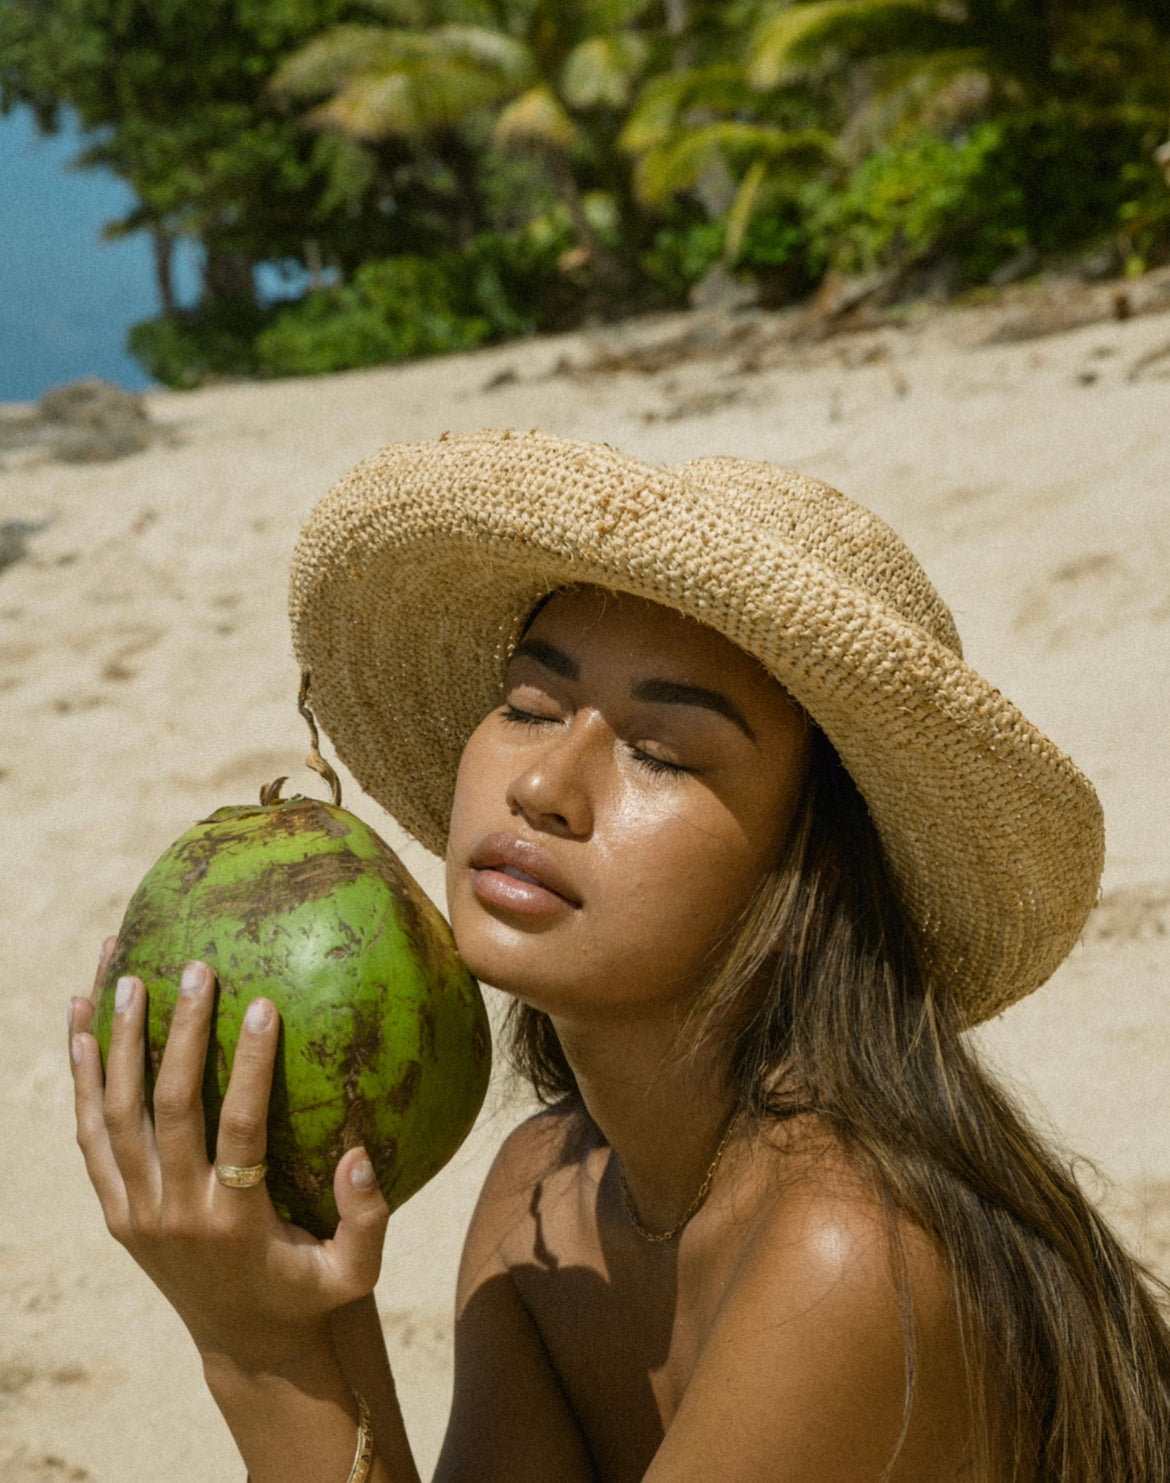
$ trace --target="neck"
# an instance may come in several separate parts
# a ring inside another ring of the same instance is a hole
[[[682,1060],[672,1053],[673,1026],[637,1020],[585,1026],[556,1019],[554,1024],[588,1112],[618,1159],[632,1205],[641,1224],[654,1231],[668,1231],[691,1206],[734,1109],[734,1097],[726,1078],[724,1062],[709,1055]]]

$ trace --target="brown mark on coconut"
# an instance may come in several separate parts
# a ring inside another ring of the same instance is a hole
[[[365,1098],[357,1098],[349,1103],[339,1139],[340,1147],[337,1157],[352,1148],[365,1145],[368,1140],[371,1123],[371,1115],[369,1103]]]
[[[423,1057],[434,1060],[436,1052],[436,1030],[434,1013],[427,1002],[419,1002],[417,1009],[417,1015],[418,1019],[420,1052]]]
[[[423,967],[425,977],[433,983],[441,980],[443,965],[436,941],[426,922],[424,911],[432,905],[406,873],[398,858],[383,841],[375,839],[377,853],[369,863],[373,865],[391,890],[395,903],[398,922],[414,957]]]
[[[396,1203],[393,1198],[397,1180],[383,1184],[387,1172],[398,1169],[398,1140],[391,1135],[379,1140],[374,1140],[366,1146],[366,1151],[369,1156],[377,1174],[384,1194],[393,1209]]]
[[[419,1061],[410,1061],[407,1065],[403,1075],[393,1090],[387,1093],[385,1099],[391,1110],[397,1113],[403,1113],[411,1107],[417,1094],[422,1074],[422,1069]]]
[[[200,907],[206,914],[220,920],[240,919],[243,923],[262,922],[267,926],[285,907],[323,900],[339,886],[359,880],[367,872],[368,863],[348,852],[317,855],[298,861],[268,863],[258,872],[240,881],[207,889]]]
[[[202,825],[217,825],[217,837],[230,842],[234,839],[248,839],[252,831],[246,826],[233,833],[225,830],[228,820],[248,821],[262,816],[266,833],[271,837],[281,833],[291,836],[303,833],[322,833],[334,838],[343,838],[351,832],[351,825],[328,806],[315,799],[297,797],[281,801],[278,806],[249,805],[229,806],[198,822]]]

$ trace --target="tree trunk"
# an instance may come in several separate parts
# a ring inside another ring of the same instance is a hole
[[[176,310],[172,268],[174,243],[174,237],[162,227],[154,226],[150,228],[156,281],[163,317],[171,318]]]
[[[588,259],[599,279],[611,287],[620,289],[627,285],[627,275],[623,266],[600,242],[589,223],[577,183],[567,156],[563,150],[549,146],[547,153],[557,190],[568,213],[578,247]]]
[[[200,303],[205,306],[225,300],[245,300],[255,304],[255,287],[252,261],[243,253],[225,251],[207,243]]]

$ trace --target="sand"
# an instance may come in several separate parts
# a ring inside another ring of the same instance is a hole
[[[2,455],[0,522],[27,521],[27,556],[0,572],[0,815],[5,860],[0,1034],[3,1200],[0,1224],[0,1476],[13,1483],[219,1482],[244,1475],[177,1318],[106,1232],[74,1142],[63,1024],[66,995],[88,989],[99,945],[147,866],[181,829],[223,803],[248,801],[267,778],[297,769],[305,749],[284,611],[287,559],[301,521],[336,476],[384,442],[488,425],[530,427],[604,441],[656,461],[714,452],[773,459],[834,482],[887,517],[914,547],[955,612],[970,659],[1078,760],[1101,790],[1110,832],[1104,895],[1081,943],[1050,984],[979,1034],[987,1053],[1061,1145],[1085,1156],[1084,1177],[1137,1247],[1170,1277],[1170,852],[1164,743],[1170,705],[1170,312],[1162,297],[1125,322],[1106,318],[1040,337],[1031,301],[935,313],[820,341],[794,337],[791,319],[676,316],[406,366],[307,380],[150,396],[149,413],[166,434],[145,451],[107,464],[64,465],[36,449]],[[424,1472],[434,1460],[448,1404],[449,1314],[458,1249],[478,1183],[494,1146],[523,1108],[501,1084],[470,1141],[440,1178],[393,1218],[378,1297]],[[433,891],[438,867],[350,783],[346,800],[395,843]]]

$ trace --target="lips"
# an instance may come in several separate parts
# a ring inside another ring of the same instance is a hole
[[[491,904],[525,912],[581,907],[580,897],[549,851],[536,842],[505,833],[495,833],[480,840],[472,851],[470,863],[477,895]]]

